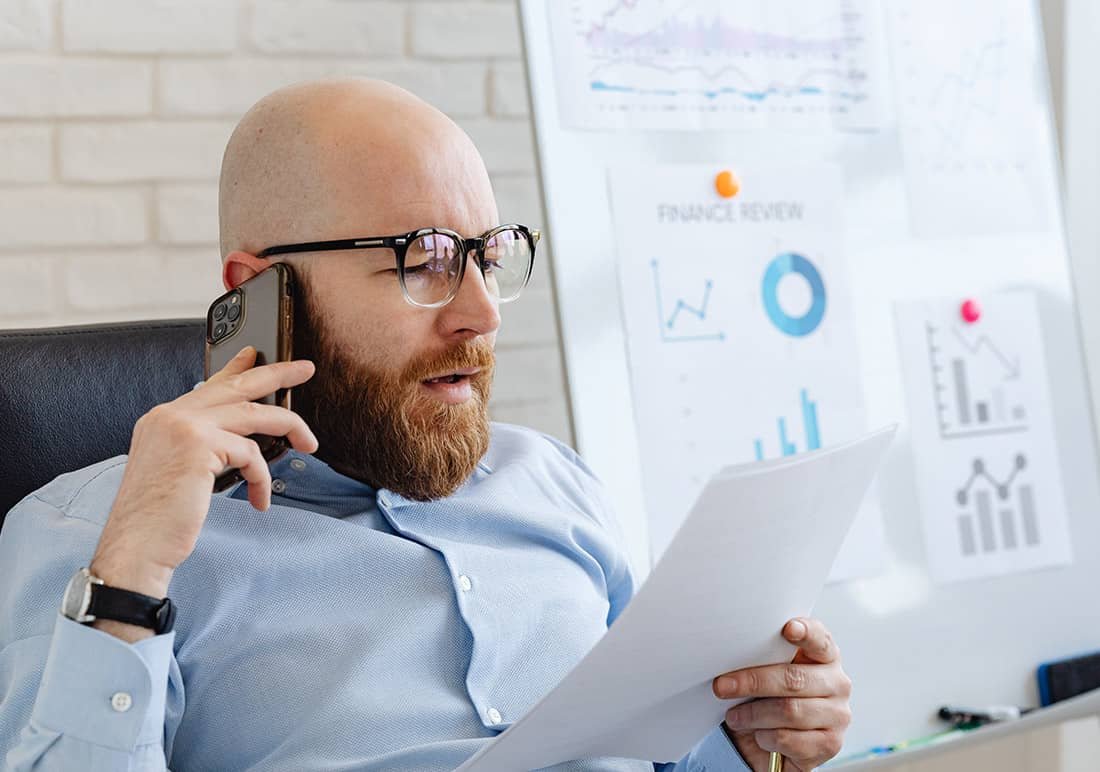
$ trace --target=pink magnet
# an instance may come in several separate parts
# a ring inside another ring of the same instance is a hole
[[[979,320],[981,316],[981,308],[979,303],[974,299],[967,299],[962,304],[960,310],[961,315],[964,321],[969,324],[973,324]]]

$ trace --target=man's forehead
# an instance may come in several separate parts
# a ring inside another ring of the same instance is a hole
[[[414,153],[407,152],[410,148],[387,154],[375,143],[373,152],[349,152],[342,158],[334,158],[326,189],[335,227],[357,229],[353,235],[390,235],[427,227],[444,227],[469,236],[480,234],[498,224],[497,208],[490,181],[475,150],[472,163],[469,157],[471,148],[422,146]],[[369,234],[359,233],[365,226],[374,230]]]
[[[432,199],[405,200],[395,197],[369,213],[352,207],[343,209],[343,220],[359,226],[373,228],[373,232],[357,235],[395,235],[430,227],[450,229],[468,237],[478,236],[499,224],[495,207],[479,206],[442,194]]]

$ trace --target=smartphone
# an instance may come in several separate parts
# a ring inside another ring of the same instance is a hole
[[[206,318],[204,380],[221,369],[245,346],[250,345],[256,349],[256,366],[279,361],[289,361],[292,357],[294,280],[292,270],[282,262],[275,264],[219,297],[210,305]],[[290,447],[286,438],[254,434],[249,437],[257,442],[265,460],[269,462],[281,457]],[[242,480],[239,470],[227,466],[216,478],[213,490],[219,492]],[[291,389],[281,389],[257,401],[291,409]]]

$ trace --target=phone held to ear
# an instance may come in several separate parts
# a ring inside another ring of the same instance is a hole
[[[216,299],[207,310],[204,379],[219,371],[244,347],[250,345],[256,349],[255,366],[292,359],[294,275],[287,264],[277,263]],[[282,456],[290,447],[286,438],[255,434],[250,436],[258,445],[265,460],[270,462]],[[237,469],[226,467],[215,479],[214,492],[223,491],[244,478]],[[275,393],[257,401],[291,409],[291,389],[279,389]]]

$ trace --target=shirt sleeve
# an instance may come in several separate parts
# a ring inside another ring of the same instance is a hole
[[[656,772],[753,772],[719,725],[710,732],[681,760],[672,764],[655,764]]]
[[[4,670],[14,684],[16,701],[21,693],[34,699],[29,719],[8,754],[3,769],[15,772],[82,769],[91,772],[149,772],[167,769],[164,748],[166,694],[173,657],[174,631],[130,644],[91,627],[73,621],[59,614],[52,635],[12,643],[0,653],[0,682],[5,681]],[[27,688],[27,674],[19,671],[19,664],[29,665],[42,655],[32,648],[47,649],[37,692]],[[13,705],[14,712],[19,713],[19,705]]]

